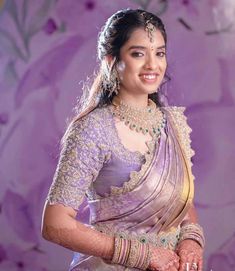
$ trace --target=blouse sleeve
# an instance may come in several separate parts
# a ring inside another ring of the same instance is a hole
[[[86,115],[85,117],[76,122],[68,129],[66,139],[61,151],[59,161],[54,176],[52,184],[49,191],[47,199],[50,204],[61,203],[66,206],[70,206],[76,210],[78,210],[90,185],[96,178],[103,165],[105,158],[105,148],[104,139],[102,135],[102,130],[98,121],[94,118]]]

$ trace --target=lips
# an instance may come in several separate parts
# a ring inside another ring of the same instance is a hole
[[[157,79],[159,75],[158,73],[143,73],[139,75],[142,81],[149,83],[154,83]]]

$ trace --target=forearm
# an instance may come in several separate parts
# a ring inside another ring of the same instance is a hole
[[[179,243],[183,241],[184,240],[189,239],[193,240],[198,243],[201,247],[204,247],[205,243],[205,239],[203,231],[203,228],[199,225],[198,220],[196,209],[192,203],[192,205],[187,214],[183,220],[180,225],[181,227],[180,238]]]
[[[104,234],[83,224],[79,222],[75,219],[76,214],[72,212],[70,213],[66,213],[62,212],[63,208],[60,206],[54,206],[54,208],[47,207],[45,212],[44,217],[42,232],[43,237],[47,240],[58,244],[73,251],[79,252],[84,254],[91,255],[104,258],[104,259],[111,260],[114,252],[114,238]]]
[[[186,215],[180,225],[182,226],[189,223],[198,223],[198,218],[196,209],[194,205],[192,204]]]

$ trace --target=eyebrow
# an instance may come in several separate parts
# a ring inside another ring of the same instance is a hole
[[[134,49],[146,49],[146,47],[138,45],[134,45],[134,46],[129,47],[128,51]],[[166,46],[164,45],[161,46],[156,48],[159,49],[166,49]]]

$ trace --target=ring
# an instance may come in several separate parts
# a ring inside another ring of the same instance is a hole
[[[195,263],[196,262],[192,263],[192,269],[197,270],[198,268],[197,264]]]

